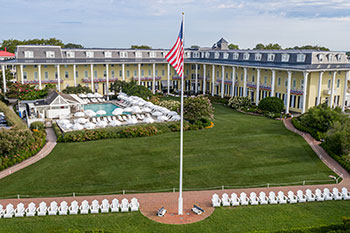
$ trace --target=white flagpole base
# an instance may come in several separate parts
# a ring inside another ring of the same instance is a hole
[[[178,202],[178,215],[183,215],[183,198],[181,197],[179,197]]]

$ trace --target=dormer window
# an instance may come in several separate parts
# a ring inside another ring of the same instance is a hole
[[[273,62],[275,59],[275,54],[268,54],[267,60],[270,62]]]
[[[24,54],[25,58],[33,58],[34,56],[33,51],[25,51]]]
[[[318,60],[321,64],[324,60],[324,54],[318,54],[317,56],[318,58]]]
[[[120,53],[120,58],[127,58],[128,56],[127,57],[127,52],[123,51],[121,52]]]
[[[200,56],[199,52],[193,52],[193,58],[200,58]]]
[[[260,53],[256,53],[255,55],[255,59],[256,61],[260,61],[262,57],[262,54]]]
[[[150,58],[155,58],[156,57],[156,53],[154,52],[150,52]]]
[[[167,52],[162,52],[163,58],[165,58],[167,54]]]
[[[201,58],[205,58],[205,52],[201,52]]]
[[[185,53],[186,57],[185,55],[186,58],[191,58],[191,52],[187,52]]]
[[[46,51],[46,58],[55,58],[55,52],[53,51]]]
[[[205,58],[209,59],[210,57],[210,52],[206,52],[205,54]]]
[[[306,56],[305,54],[298,54],[297,57],[297,62],[305,62]]]
[[[336,56],[337,62],[342,62],[342,55],[341,54],[337,54]]]
[[[92,51],[87,51],[86,53],[86,57],[89,58],[93,58],[94,56],[94,52]]]
[[[71,51],[67,51],[66,53],[66,57],[69,58],[74,58],[75,56],[75,52]]]
[[[142,52],[135,52],[135,57],[138,58],[142,58]]]
[[[236,60],[239,58],[239,53],[235,52],[234,54],[233,52],[233,59]]]
[[[112,52],[110,51],[106,51],[104,52],[105,58],[112,58]]]
[[[246,53],[243,54],[243,60],[249,60],[250,54],[246,52]]]
[[[223,55],[223,59],[228,59],[229,55],[230,54],[225,52]]]
[[[288,54],[282,54],[281,59],[282,62],[288,62],[290,57],[290,55]]]

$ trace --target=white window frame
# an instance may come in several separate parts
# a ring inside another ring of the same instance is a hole
[[[255,55],[255,59],[256,61],[260,61],[262,57],[262,54],[260,53],[256,53]]]
[[[205,58],[209,59],[210,57],[210,52],[205,52]]]
[[[267,59],[267,61],[272,62],[275,60],[275,54],[268,54]]]
[[[128,53],[125,51],[121,51],[119,52],[120,58],[127,58],[128,57]]]
[[[193,52],[192,56],[194,57],[192,58],[200,58],[200,53],[198,52]]]
[[[239,58],[239,54],[240,53],[236,52],[234,53],[233,54],[233,59],[236,60]]]
[[[247,52],[243,54],[243,60],[249,60],[250,54]]]
[[[306,54],[297,54],[297,62],[305,62],[306,56]]]
[[[153,51],[149,53],[150,58],[156,58],[156,52]]]
[[[187,58],[191,58],[191,52],[185,52],[185,57]]]
[[[105,51],[104,54],[105,58],[112,58],[112,52],[110,51]]]
[[[69,58],[75,58],[75,52],[73,51],[67,51],[66,53],[66,57]]]
[[[281,55],[281,62],[289,62],[290,56],[290,54],[285,53]]]
[[[324,54],[321,53],[317,55],[318,59],[319,62],[322,63],[324,62]]]
[[[223,59],[228,59],[229,55],[229,53],[225,52],[223,55]]]
[[[215,52],[214,55],[214,59],[219,59],[220,55],[220,53],[219,52]]]
[[[142,58],[142,52],[138,52],[140,51],[136,52],[135,53],[135,57],[138,58]]]
[[[27,58],[33,58],[34,56],[34,55],[33,51],[24,51],[24,57]]]
[[[94,56],[94,52],[92,51],[86,51],[86,57],[89,58],[93,58]]]

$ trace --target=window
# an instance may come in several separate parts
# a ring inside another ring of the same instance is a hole
[[[198,52],[193,52],[193,58],[200,58],[200,53]]]
[[[235,52],[234,54],[233,52],[233,59],[236,60],[239,58],[239,53]]]
[[[331,88],[331,80],[329,78],[328,83],[328,88]]]
[[[264,76],[264,83],[266,86],[267,82],[267,76]]]
[[[290,55],[288,54],[282,54],[281,59],[282,62],[288,62],[289,60]]]
[[[306,56],[305,54],[298,54],[297,57],[297,62],[305,62]]]
[[[163,68],[162,72],[162,76],[166,75],[165,74],[165,70]]]
[[[122,77],[122,71],[120,69],[119,74],[119,76]]]
[[[135,55],[136,58],[142,58],[142,52],[136,52]]]
[[[279,76],[278,81],[278,86],[281,86],[281,78]]]
[[[156,57],[156,53],[154,52],[150,52],[150,58],[155,58]]]
[[[75,56],[75,52],[71,51],[67,51],[66,53],[66,57],[69,58],[74,58]]]
[[[27,80],[27,72],[23,72],[23,76],[24,80]]]
[[[268,54],[267,60],[270,62],[273,62],[275,59],[275,54]]]
[[[94,74],[94,78],[97,78],[98,77],[97,72],[95,69]]]
[[[286,78],[285,81],[284,85],[285,83],[285,87],[288,87],[288,78]]]
[[[252,75],[252,80],[253,84],[255,81],[255,77],[256,76]]]
[[[44,64],[44,68],[47,68],[49,66],[45,65]]]
[[[338,62],[342,62],[342,55],[341,54],[337,54],[336,57]]]
[[[88,71],[84,71],[84,74],[85,78],[88,78]]]
[[[113,70],[112,69],[111,74],[112,78],[116,77],[115,76],[115,71]]]
[[[338,79],[337,82],[337,88],[341,87],[340,86],[340,79]]]
[[[79,76],[78,74],[79,74],[77,70],[76,73],[76,77],[80,77]]]
[[[94,56],[94,52],[92,51],[87,51],[86,53],[86,57],[89,58],[93,58]]]
[[[158,70],[155,70],[155,76],[158,76]]]
[[[256,61],[260,61],[262,57],[262,54],[258,53],[255,54],[255,59]]]
[[[215,52],[214,54],[214,58],[217,59],[219,59],[220,55],[220,53],[219,52]]]
[[[104,69],[103,76],[103,77],[107,77],[106,69],[105,71]]]
[[[127,57],[127,52],[120,52],[120,58],[127,58],[128,56]]]
[[[243,56],[243,60],[249,60],[250,54],[248,53],[244,53]]]
[[[106,51],[104,52],[105,58],[112,58],[112,52],[110,51]]]
[[[148,74],[150,77],[152,73],[150,69],[148,70]]]
[[[191,56],[191,52],[185,52],[185,56],[186,58],[190,58]]]
[[[65,71],[65,78],[69,78],[69,74],[68,71]]]
[[[38,80],[38,72],[34,72],[34,80]]]
[[[135,69],[134,71],[134,75],[136,78],[137,74],[137,71]]]
[[[205,58],[209,59],[210,57],[210,53],[208,52],[205,53]]]
[[[47,71],[45,71],[44,76],[45,80],[48,80],[49,78],[49,76]]]
[[[302,78],[301,83],[301,89],[305,88],[304,87],[304,80]]]
[[[65,63],[64,68],[68,68],[68,65],[66,64]]]
[[[25,58],[33,58],[34,56],[33,51],[24,51],[24,54]]]
[[[131,76],[130,75],[130,71],[128,69],[127,71],[127,77]]]
[[[292,86],[294,88],[296,88],[296,79],[293,79]]]
[[[320,63],[322,63],[324,60],[324,54],[318,54],[317,56]]]
[[[141,70],[141,76],[144,77],[144,70]]]
[[[225,52],[223,55],[223,57],[224,59],[228,59],[229,55],[229,53]]]

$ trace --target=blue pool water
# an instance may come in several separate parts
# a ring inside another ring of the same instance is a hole
[[[95,112],[99,111],[97,110],[102,110],[106,111],[106,115],[103,116],[113,116],[112,111],[113,113],[114,109],[119,108],[119,107],[111,103],[104,103],[102,104],[92,104],[84,105],[84,110],[88,110],[89,109]]]

